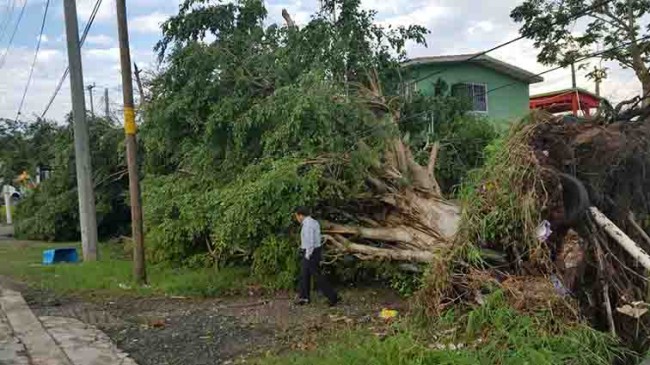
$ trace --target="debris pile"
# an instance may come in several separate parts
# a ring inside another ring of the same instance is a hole
[[[457,266],[442,263],[432,265],[438,275],[431,275],[423,295],[436,297],[429,308],[437,312],[453,303],[464,302],[480,306],[484,292],[497,285],[503,291],[512,307],[523,312],[547,309],[566,321],[587,320],[596,328],[616,334],[625,344],[636,350],[646,350],[650,344],[647,339],[650,328],[650,316],[646,315],[650,293],[648,282],[650,273],[650,200],[650,123],[643,119],[608,121],[601,119],[578,122],[538,111],[531,116],[531,120],[518,126],[504,142],[490,151],[487,164],[472,177],[472,188],[466,188],[464,210],[457,238]],[[439,272],[449,273],[444,279]]]

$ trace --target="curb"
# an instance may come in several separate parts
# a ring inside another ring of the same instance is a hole
[[[10,290],[4,289],[0,289],[0,307],[4,311],[16,337],[23,343],[31,359],[31,365],[73,365],[66,355],[58,346],[54,340],[45,330],[42,324],[36,317],[26,303],[20,293]]]

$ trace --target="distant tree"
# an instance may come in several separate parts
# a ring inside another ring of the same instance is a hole
[[[602,57],[607,60],[615,60],[623,67],[633,69],[643,88],[643,95],[650,94],[650,73],[648,65],[650,58],[650,25],[644,24],[642,20],[650,11],[650,0],[527,0],[511,12],[512,19],[523,24],[520,31],[524,37],[534,40],[536,47],[540,49],[538,61],[546,65],[555,64],[566,65],[583,56],[593,53],[596,45],[602,45],[606,51]],[[583,32],[574,32],[575,24],[587,20]]]

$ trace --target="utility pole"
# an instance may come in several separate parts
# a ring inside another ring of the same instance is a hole
[[[89,85],[88,84],[87,89],[89,93],[90,106],[91,110],[91,115],[93,118],[95,117],[94,110],[93,94],[93,90],[96,86],[94,82],[92,85]]]
[[[576,89],[577,87],[576,75],[575,64],[573,61],[571,64],[572,88],[572,89]]]
[[[135,122],[135,117],[133,95],[133,85],[129,44],[127,17],[125,0],[116,0],[118,29],[123,94],[124,112],[124,124],[126,139],[127,160],[129,176],[129,186],[132,221],[132,232],[134,243],[134,261],[133,272],[135,281],[140,284],[146,283],[146,278],[142,213],[139,179],[137,161],[137,145],[136,138],[137,126]]]
[[[105,118],[108,120],[110,120],[109,98],[108,93],[108,88],[105,88],[104,90],[104,94],[105,112]]]
[[[13,224],[12,223],[12,214],[11,207],[12,203],[11,194],[9,187],[10,186],[5,185],[4,187],[3,185],[3,192],[5,204],[6,214],[6,223],[9,225]]]
[[[64,7],[67,47],[68,59],[69,64],[74,126],[74,134],[75,156],[81,231],[82,247],[84,261],[96,261],[98,257],[97,244],[97,230],[95,204],[91,168],[91,163],[88,126],[86,121],[83,78],[76,5],[75,0],[64,0]]]

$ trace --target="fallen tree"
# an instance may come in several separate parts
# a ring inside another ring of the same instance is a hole
[[[290,213],[298,205],[314,206],[318,218],[324,221],[324,232],[335,256],[351,255],[363,260],[427,263],[452,246],[460,219],[460,207],[442,195],[452,187],[441,185],[436,178],[437,165],[466,164],[467,170],[481,164],[480,151],[497,132],[486,122],[463,112],[462,104],[450,96],[405,98],[402,94],[400,61],[405,58],[404,47],[407,41],[423,42],[424,28],[414,26],[388,30],[373,24],[373,14],[360,9],[360,1],[326,0],[325,10],[306,25],[298,28],[285,11],[286,27],[262,26],[266,11],[260,1],[244,1],[214,6],[187,0],[178,14],[163,25],[163,39],[157,47],[167,68],[153,81],[142,133],[147,152],[147,176],[144,182],[145,217],[154,260],[193,263],[259,260],[269,237],[288,239],[295,230]],[[427,134],[428,119],[421,116],[431,112],[443,113],[432,105],[448,107],[438,129],[457,137],[460,133],[448,124],[458,123],[471,141],[472,160],[465,161],[457,151],[469,150],[461,139],[444,141],[456,151],[453,163],[435,141],[445,139],[445,133]],[[335,22],[326,13],[335,6],[341,14]],[[208,43],[203,37],[210,32],[216,39]]]

